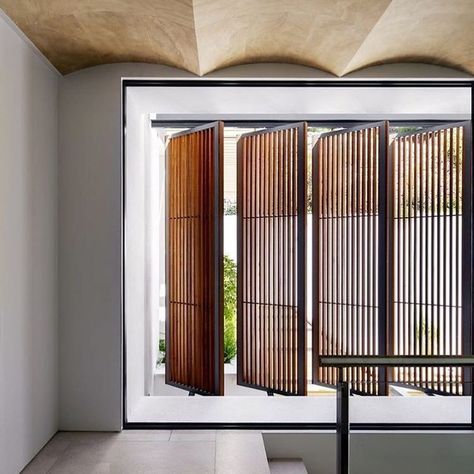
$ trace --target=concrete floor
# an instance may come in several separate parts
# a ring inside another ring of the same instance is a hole
[[[266,474],[270,472],[261,433],[252,431],[167,431],[155,430],[145,431],[141,430],[112,433],[58,432],[22,472],[28,474],[156,474],[162,473],[171,474],[203,474],[212,473],[239,474],[243,473],[254,474]]]

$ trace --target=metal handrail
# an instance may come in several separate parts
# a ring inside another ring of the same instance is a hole
[[[464,356],[377,356],[328,356],[319,356],[320,367],[330,367],[338,369],[337,400],[337,474],[349,474],[350,466],[350,455],[349,440],[350,434],[349,411],[349,383],[343,380],[343,369],[353,367],[470,367],[474,367],[474,355]],[[471,390],[471,424],[473,430],[474,428],[474,390]],[[471,381],[465,383],[472,383],[472,376]]]
[[[474,356],[435,356],[431,355],[427,356],[383,356],[375,355],[373,356],[321,356],[319,357],[321,367],[345,368],[354,367],[449,367],[474,367]]]

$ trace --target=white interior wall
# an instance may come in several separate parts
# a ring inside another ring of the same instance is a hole
[[[133,104],[137,113],[156,113],[158,119],[220,120],[259,119],[277,119],[290,121],[307,120],[408,120],[429,119],[463,120],[470,119],[470,92],[469,88],[447,87],[332,87],[327,86],[315,87],[256,87],[252,86],[238,87],[189,87],[172,86],[168,87],[131,87],[127,95],[128,104]]]
[[[148,125],[144,130],[146,170],[145,175],[145,204],[146,208],[145,223],[146,228],[145,235],[145,263],[146,267],[145,290],[145,395],[151,395],[155,393],[155,374],[159,348],[160,332],[163,328],[164,308],[165,258],[164,252],[165,248],[165,151],[166,144],[164,136]],[[145,117],[145,121],[149,123],[150,117]]]
[[[132,405],[145,394],[145,349],[147,345],[145,325],[147,302],[146,280],[148,275],[146,238],[147,226],[147,210],[146,206],[147,182],[147,153],[145,153],[144,132],[145,121],[143,115],[139,115],[136,120],[128,121],[127,126],[126,154],[131,158],[125,162],[125,173],[130,190],[126,194],[126,201],[129,205],[125,225],[125,258],[128,263],[129,278],[125,279],[125,314],[131,314],[130,318],[125,321],[125,328],[127,336],[127,356],[126,360],[127,380],[127,397]],[[132,110],[135,104],[130,104]]]
[[[5,474],[17,474],[58,429],[58,323],[57,300],[57,96],[59,76],[0,12],[0,263],[0,473]]]
[[[66,430],[120,430],[122,422],[122,411],[121,274],[122,247],[121,242],[121,77],[193,77],[189,74],[163,66],[132,64],[119,64],[96,67],[66,76],[61,80],[59,92],[59,243],[60,376],[60,428]]]

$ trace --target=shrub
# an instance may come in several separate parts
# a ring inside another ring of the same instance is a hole
[[[158,354],[156,364],[158,366],[162,364],[166,363],[166,340],[164,339],[160,339],[159,341]]]
[[[224,363],[228,363],[235,357],[237,352],[236,335],[236,316],[237,294],[237,269],[236,264],[233,259],[225,255],[224,258],[224,339]]]

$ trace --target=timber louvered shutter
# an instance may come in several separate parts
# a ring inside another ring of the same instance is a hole
[[[472,177],[471,126],[468,121],[423,130],[395,137],[391,145],[392,169],[389,194],[394,196],[389,208],[391,220],[390,234],[391,242],[390,275],[392,279],[390,301],[394,313],[389,322],[393,336],[392,351],[394,355],[470,355],[472,351],[472,330],[471,325],[472,303],[472,202],[473,182]],[[458,394],[470,393],[471,387],[461,383],[470,381],[470,368],[394,368],[391,376],[395,382],[414,385],[437,391]]]
[[[170,138],[167,148],[167,311],[166,333],[167,351],[166,383],[203,395],[224,395],[223,355],[223,266],[222,244],[223,200],[222,178],[223,170],[223,122],[217,122],[174,135]]]
[[[319,357],[323,355],[386,355],[386,349],[386,186],[386,166],[387,122],[381,122],[322,134],[313,149],[313,379],[313,383],[337,384],[337,369],[319,367]],[[344,379],[350,382],[354,391],[373,394],[385,394],[388,386],[383,381],[384,372],[375,368],[344,368]]]
[[[237,333],[238,342],[237,363],[238,384],[287,395],[306,395],[306,325],[305,302],[306,254],[306,139],[307,127],[304,122],[242,135],[238,142],[237,159],[238,204],[238,266]]]

